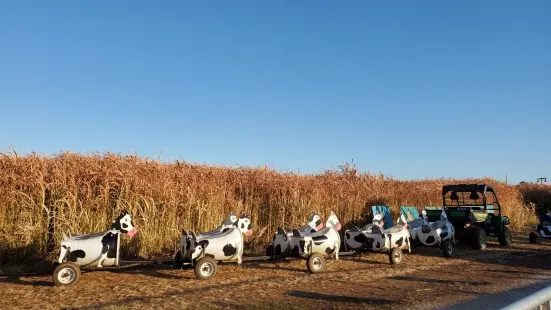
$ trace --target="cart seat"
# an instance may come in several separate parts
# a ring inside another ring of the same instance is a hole
[[[72,236],[67,238],[66,240],[77,240],[79,241],[92,239],[96,238],[101,237],[108,233],[109,231],[107,232],[103,232],[91,234],[85,235],[72,235]]]
[[[421,218],[418,218],[408,223],[408,227],[409,226],[413,229],[419,228],[426,222],[425,220]]]
[[[403,226],[394,226],[392,227],[384,230],[385,235],[386,234],[388,233],[392,234],[400,232],[405,229],[404,228]]]
[[[374,225],[370,228],[372,229],[367,233],[376,234],[383,234],[384,229],[380,226]]]
[[[310,233],[303,236],[311,237],[311,238],[323,236],[329,232],[330,228],[331,227],[325,227],[319,231],[312,233]]]
[[[443,228],[446,224],[447,221],[445,220],[439,220],[437,221],[433,223],[432,222],[431,228],[434,230]]]

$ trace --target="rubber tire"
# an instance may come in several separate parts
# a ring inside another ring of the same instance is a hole
[[[535,244],[537,241],[537,236],[535,232],[531,232],[529,236],[529,239],[530,243]]]
[[[398,265],[402,263],[403,259],[403,254],[401,249],[399,248],[393,248],[390,253],[389,258],[390,263],[393,265]]]
[[[176,254],[174,256],[174,268],[179,269],[181,268],[183,264],[183,260],[181,256],[181,250],[178,250]]]
[[[325,261],[324,257],[321,254],[315,253],[311,255],[310,256],[307,261],[307,266],[308,270],[312,273],[316,273],[320,272],[324,269],[325,265]],[[320,267],[316,268],[314,264],[315,259],[316,260],[320,260]]]
[[[216,261],[212,258],[207,256],[208,257],[204,257],[197,261],[194,268],[194,272],[197,279],[202,280],[206,280],[210,279],[214,277],[217,271],[217,265]],[[204,264],[212,264],[213,270],[211,274],[206,276],[201,273],[201,269]]]
[[[81,271],[79,267],[76,263],[72,262],[65,262],[60,264],[54,269],[54,270],[52,274],[52,278],[55,285],[58,286],[71,286],[77,283],[79,280],[81,273]],[[63,283],[59,281],[58,276],[59,272],[66,268],[72,269],[75,274],[75,279],[71,282],[67,283]]]
[[[507,227],[505,227],[504,230],[504,234],[498,238],[499,242],[501,246],[510,246],[512,243],[512,235],[510,229]]]
[[[273,245],[269,245],[266,249],[265,251],[265,255],[270,257],[274,257],[274,249]]]
[[[470,233],[471,235],[471,247],[475,250],[482,250],[486,249],[487,243],[487,238],[485,230],[479,227],[477,227],[472,229]]]
[[[442,243],[442,248],[444,257],[451,257],[453,254],[453,243],[449,240],[447,240]]]

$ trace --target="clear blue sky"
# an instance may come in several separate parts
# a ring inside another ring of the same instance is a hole
[[[266,165],[279,169],[315,173],[353,159],[360,171],[382,172],[400,178],[491,176],[502,180],[507,172],[511,182],[532,181],[541,176],[551,176],[551,0],[522,1],[96,1],[0,1],[0,148],[7,149],[11,143],[20,152],[56,153],[65,150],[77,152],[108,151],[153,156],[160,153],[163,160],[184,159],[192,162],[231,165]]]

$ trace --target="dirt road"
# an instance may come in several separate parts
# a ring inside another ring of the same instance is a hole
[[[467,249],[458,249],[454,257],[449,259],[443,258],[439,249],[415,248],[413,254],[406,256],[403,264],[399,266],[389,266],[387,255],[379,254],[366,254],[359,258],[343,258],[339,261],[329,260],[325,271],[319,274],[308,274],[303,259],[275,263],[267,262],[247,263],[240,267],[234,264],[220,264],[217,276],[209,281],[197,281],[191,270],[181,270],[146,268],[112,271],[98,271],[83,273],[79,283],[73,287],[67,288],[54,287],[49,275],[24,277],[0,276],[0,308],[10,309],[23,308],[48,309],[115,309],[158,308],[221,309],[376,309],[442,309],[494,309],[510,303],[551,283],[551,243],[540,242],[536,245],[529,245],[525,237],[518,237],[511,248],[503,248],[492,242],[486,251],[474,251]]]

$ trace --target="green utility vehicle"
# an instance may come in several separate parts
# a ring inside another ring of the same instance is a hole
[[[486,248],[487,240],[487,236],[493,236],[497,237],[501,246],[510,246],[512,238],[511,231],[507,226],[510,222],[508,217],[501,214],[501,207],[493,187],[485,184],[460,184],[456,185],[449,185],[443,186],[442,192],[444,207],[448,219],[454,227],[456,232],[456,237],[461,243],[464,242],[468,244],[474,249],[478,250]]]

